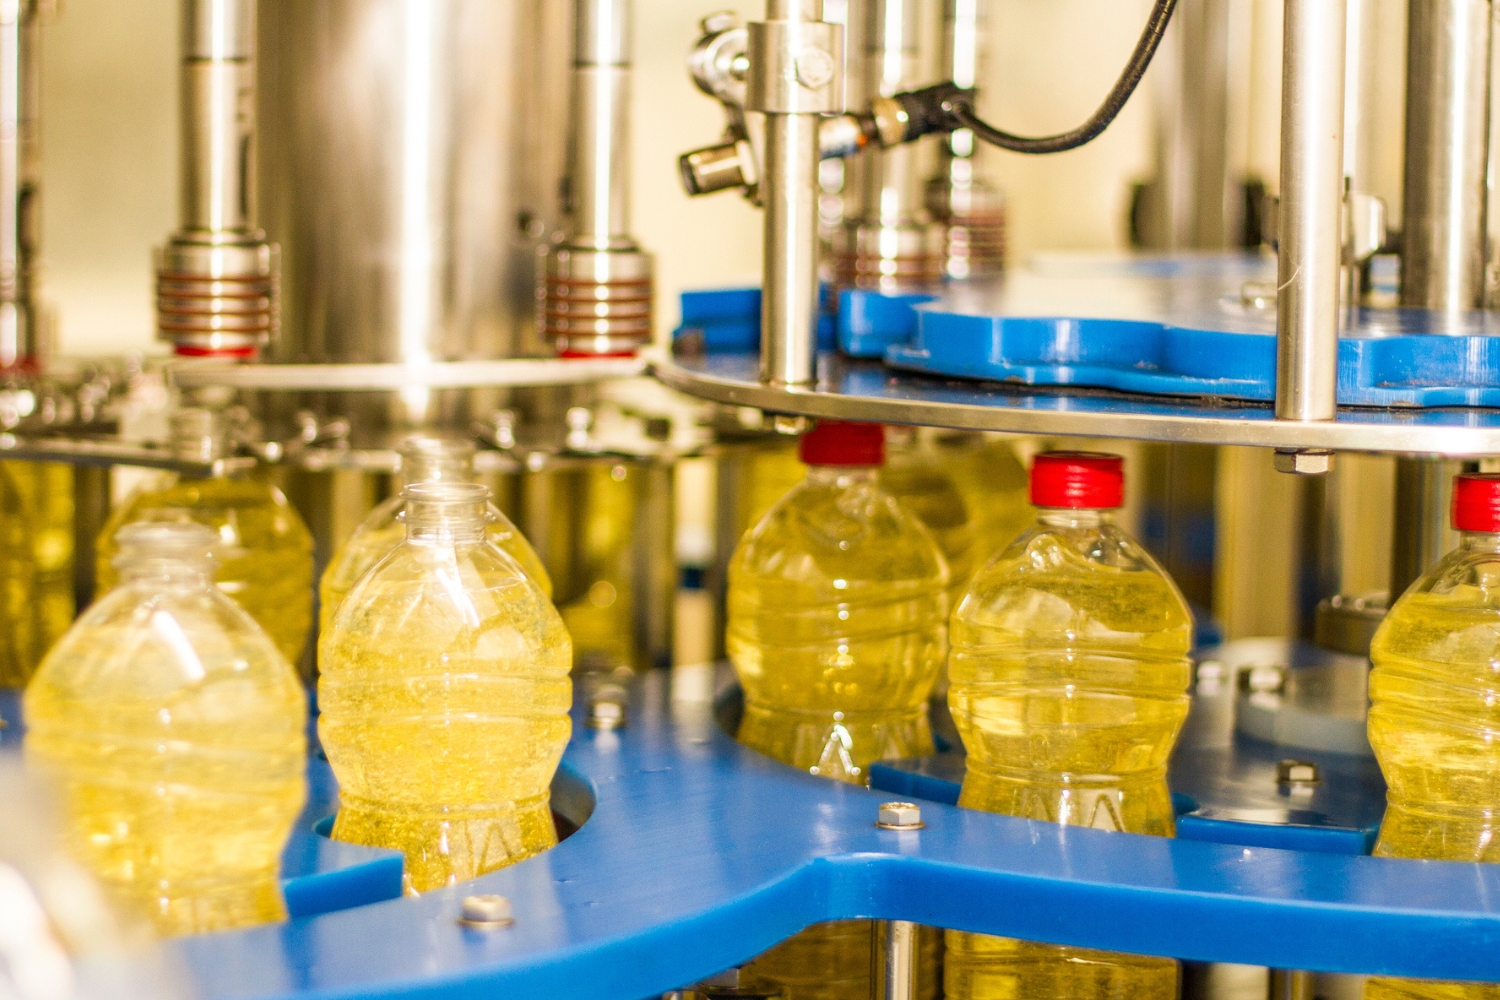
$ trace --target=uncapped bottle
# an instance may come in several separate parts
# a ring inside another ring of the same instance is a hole
[[[319,738],[340,785],[340,805],[333,831],[334,839],[403,850],[410,887],[419,892],[462,881],[533,855],[556,843],[548,788],[569,736],[571,642],[559,616],[539,585],[486,536],[490,492],[478,484],[440,481],[413,484],[403,491],[405,540],[381,559],[348,593],[319,642]]]
[[[305,798],[307,696],[294,669],[253,619],[212,584],[215,534],[199,524],[150,522],[127,525],[118,532],[116,562],[123,582],[89,609],[47,655],[24,695],[26,757],[55,779],[69,822],[72,848],[105,884],[152,919],[162,933],[176,934],[233,928],[286,917],[278,877],[280,854]]]
[[[320,581],[319,633],[327,630],[337,608],[354,584],[376,563],[404,540],[406,531],[398,517],[404,504],[399,490],[370,513],[327,566]],[[465,441],[430,437],[412,437],[401,445],[400,486],[436,481],[473,482],[475,446]],[[491,504],[486,532],[491,541],[514,558],[550,598],[552,583],[534,548],[498,508]]]
[[[1452,522],[1461,535],[1460,545],[1408,588],[1390,610],[1375,635],[1371,648],[1369,738],[1388,785],[1388,803],[1374,852],[1377,856],[1490,863],[1500,859],[1500,712],[1500,475],[1464,474],[1454,481]],[[1365,987],[1368,1000],[1492,1000],[1500,996],[1500,985],[1418,981],[1374,978]]]
[[[881,426],[824,421],[802,438],[800,451],[808,474],[744,536],[730,564],[727,647],[746,696],[738,740],[774,758],[823,777],[865,785],[872,761],[933,752],[925,704],[945,652],[947,566],[931,534],[878,483],[877,473],[885,455]],[[870,987],[871,929],[868,921],[843,921],[812,927],[754,960],[746,971],[752,979],[779,985],[788,1000],[803,998],[866,998]],[[929,934],[923,996],[932,994],[932,952],[937,936]]]
[[[219,561],[214,580],[221,590],[240,604],[272,637],[285,658],[295,665],[300,661],[312,623],[313,542],[305,523],[278,488],[250,473],[245,475],[218,475],[201,478],[176,477],[165,486],[141,490],[113,511],[97,541],[96,591],[103,594],[117,583],[113,560],[117,547],[116,536],[122,526],[141,521],[192,521],[210,527],[218,537]],[[226,458],[231,450],[223,416],[206,410],[189,408],[172,414],[173,446],[180,456],[206,462]]]
[[[1115,831],[1171,836],[1175,827],[1166,777],[1168,758],[1188,712],[1191,618],[1181,594],[1153,559],[1114,523],[1111,512],[1123,504],[1123,463],[1117,456],[1054,452],[1038,456],[1031,472],[1031,501],[1039,510],[1036,524],[978,572],[952,617],[949,703],[968,755],[960,806],[1031,819]],[[948,931],[945,964],[946,995],[954,1000],[1101,998],[1175,1000],[1178,986],[1175,961]]]

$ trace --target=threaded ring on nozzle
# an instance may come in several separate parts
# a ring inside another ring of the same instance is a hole
[[[256,238],[230,243],[200,242],[181,234],[156,252],[158,337],[174,344],[179,354],[198,356],[251,356],[275,334],[279,324],[279,255],[276,247]]]
[[[854,221],[836,230],[833,241],[832,262],[835,283],[842,288],[878,291],[887,294],[901,294],[930,291],[941,285],[945,275],[946,258],[944,252],[946,227],[937,223],[925,222],[891,226]]]
[[[555,345],[558,354],[566,357],[630,355],[650,341],[653,328],[654,262],[650,255],[636,248],[604,249],[562,246],[548,252],[538,292],[538,330]]]

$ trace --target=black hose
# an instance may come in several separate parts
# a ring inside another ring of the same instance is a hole
[[[944,95],[943,109],[956,127],[970,129],[980,140],[1011,151],[1034,154],[1046,154],[1074,149],[1094,139],[1112,123],[1137,87],[1158,48],[1178,0],[1155,0],[1148,22],[1124,70],[1098,110],[1080,126],[1066,133],[1040,138],[1021,137],[992,127],[978,117],[973,105],[974,91],[956,90]]]

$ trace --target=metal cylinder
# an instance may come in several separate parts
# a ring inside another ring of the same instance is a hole
[[[873,997],[877,1000],[916,1000],[917,992],[918,938],[919,928],[917,924],[905,921],[876,921],[875,926],[875,946],[872,953],[873,967]]]
[[[869,149],[854,160],[859,212],[835,233],[833,244],[834,279],[841,286],[893,292],[919,291],[941,282],[945,267],[942,226],[934,223],[926,208],[919,145],[905,144],[887,150]],[[921,0],[871,0],[865,6],[863,103],[918,87],[923,83],[920,42]]]
[[[983,150],[970,129],[959,129],[943,138],[939,145],[938,169],[927,185],[926,206],[933,219],[946,228],[942,235],[943,269],[948,277],[957,280],[995,275],[1003,269],[1006,249],[1006,204],[1002,192],[981,172]],[[963,88],[978,87],[982,76],[987,7],[986,0],[944,0],[941,74]]]
[[[761,379],[769,384],[798,385],[815,381],[818,300],[820,123],[823,115],[842,111],[842,27],[822,21],[823,0],[767,0],[767,20],[748,25],[749,74],[745,108],[765,114],[765,160],[760,187],[764,211]]]
[[[278,324],[276,251],[254,225],[255,63],[255,0],[184,0],[181,77],[181,227],[157,253],[158,336],[176,344],[179,354],[251,355],[274,334]]]
[[[1492,7],[1490,0],[1413,0],[1409,3],[1401,300],[1402,306],[1462,311],[1480,307],[1484,282],[1489,116],[1490,47]]]
[[[419,363],[518,357],[544,349],[535,335],[539,249],[563,233],[562,181],[566,162],[566,134],[556,126],[569,116],[572,26],[571,6],[522,0],[447,0],[423,4],[405,0],[262,0],[258,25],[260,130],[257,144],[261,217],[283,252],[283,331],[272,353],[277,361],[327,363]],[[415,389],[396,394],[339,398],[328,404],[358,415],[356,434],[445,423],[464,427],[496,404],[477,392]]]
[[[32,0],[0,4],[0,369],[31,363],[40,348],[38,305],[35,298],[37,216],[39,73],[40,38],[37,4]]]
[[[1390,599],[1392,603],[1419,577],[1439,561],[1456,543],[1456,536],[1449,525],[1452,479],[1460,470],[1460,463],[1433,458],[1403,458],[1397,458],[1392,533],[1392,549]]]
[[[1281,168],[1279,236],[1276,417],[1291,420],[1331,420],[1335,417],[1344,185],[1343,168],[1344,77],[1346,17],[1344,0],[1286,0],[1284,11]]]
[[[570,124],[569,233],[561,245],[549,253],[540,296],[539,326],[561,354],[594,356],[632,353],[652,337],[653,262],[630,235],[630,105],[632,0],[575,0],[574,11],[573,87]]]

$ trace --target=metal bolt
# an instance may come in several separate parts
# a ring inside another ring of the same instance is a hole
[[[798,436],[812,429],[812,422],[808,417],[797,415],[775,414],[772,423],[775,433],[790,436]]]
[[[804,86],[810,89],[818,89],[829,83],[833,78],[837,68],[834,58],[824,49],[809,47],[798,53],[795,60],[795,68],[798,81]]]
[[[607,684],[601,686],[589,699],[586,723],[589,728],[606,731],[623,728],[627,721],[627,693],[624,688],[613,684]]]
[[[925,824],[921,817],[920,807],[915,803],[897,801],[880,804],[876,824],[878,828],[892,830],[916,830],[924,828]]]
[[[506,896],[491,894],[477,894],[468,896],[463,899],[459,923],[465,926],[481,929],[495,929],[511,925],[514,921],[512,904]]]
[[[737,14],[733,11],[720,11],[709,14],[700,20],[700,29],[704,35],[716,35],[735,27],[738,22]]]
[[[1279,762],[1277,766],[1277,780],[1279,784],[1298,785],[1315,785],[1321,782],[1320,772],[1316,763],[1309,761],[1287,759]]]
[[[1316,450],[1276,450],[1274,457],[1274,464],[1276,471],[1289,474],[1308,475],[1325,475],[1333,469],[1333,455],[1330,451]]]

